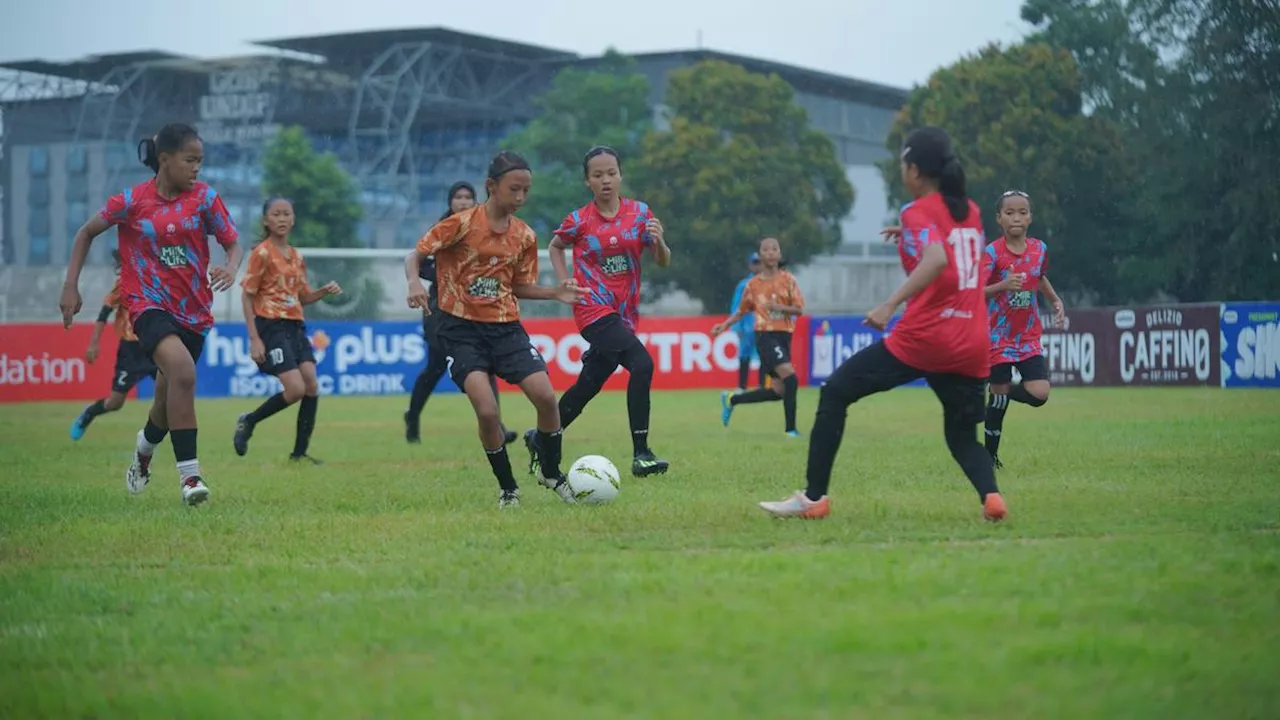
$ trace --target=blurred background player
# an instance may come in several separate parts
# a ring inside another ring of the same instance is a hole
[[[140,159],[156,176],[110,198],[99,214],[89,219],[76,233],[60,302],[64,325],[69,328],[82,303],[77,283],[93,239],[115,225],[118,229],[118,246],[121,259],[120,296],[145,354],[159,368],[153,403],[145,427],[138,433],[134,458],[125,475],[129,492],[141,493],[150,481],[150,463],[156,446],[170,433],[179,473],[182,501],[192,506],[207,500],[210,491],[203,480],[197,456],[197,426],[195,408],[196,363],[214,319],[211,310],[213,291],[224,291],[232,285],[242,257],[236,227],[217,192],[197,179],[203,162],[203,145],[195,128],[173,123],[139,144]],[[226,265],[209,269],[209,234],[226,250]]]
[[[1032,220],[1032,202],[1023,191],[1011,190],[1002,194],[996,209],[998,223],[1005,235],[986,247],[984,254],[983,277],[988,304],[990,327],[991,367],[988,403],[984,431],[986,448],[996,469],[1003,467],[998,455],[1004,418],[1010,399],[1036,408],[1046,404],[1050,391],[1048,369],[1041,345],[1042,325],[1038,311],[1037,292],[1043,292],[1053,308],[1056,322],[1061,327],[1065,307],[1047,277],[1047,245],[1041,240],[1026,236]],[[1012,385],[1012,372],[1015,367],[1021,376],[1020,384]]]
[[[562,426],[568,429],[620,365],[628,370],[627,404],[633,451],[632,475],[640,477],[667,472],[670,463],[655,456],[648,443],[654,363],[647,349],[635,335],[639,319],[642,255],[648,249],[659,267],[670,265],[671,253],[666,244],[662,226],[645,203],[621,196],[622,176],[620,158],[613,148],[598,146],[588,150],[583,161],[584,178],[594,200],[565,217],[550,244],[550,259],[560,284],[573,284],[590,292],[573,306],[574,324],[590,346],[582,356],[582,369],[576,381],[558,400]],[[530,468],[538,463],[533,430],[524,435],[531,454]],[[574,269],[567,268],[565,249],[572,248]]]
[[[405,262],[409,306],[429,311],[429,295],[417,273],[424,258],[435,256],[440,319],[436,332],[446,352],[451,376],[471,401],[477,418],[480,439],[500,488],[499,508],[519,506],[519,492],[507,451],[497,400],[488,377],[493,373],[508,383],[519,385],[534,406],[538,416],[535,440],[541,467],[540,485],[553,489],[566,504],[576,500],[560,468],[562,435],[556,398],[544,362],[519,320],[519,299],[554,299],[572,305],[582,293],[572,284],[549,288],[538,285],[536,234],[514,214],[524,203],[533,180],[527,161],[516,152],[504,151],[494,157],[488,169],[486,202],[446,218],[431,228]]]
[[[85,354],[87,362],[93,365],[99,354],[99,341],[108,321],[115,314],[114,330],[118,341],[111,391],[107,398],[97,400],[82,411],[70,427],[70,436],[73,441],[81,439],[91,422],[99,415],[119,410],[125,403],[128,392],[145,377],[155,378],[158,369],[145,354],[133,331],[127,311],[123,308],[120,298],[120,252],[116,250],[111,253],[116,265],[117,277],[109,293],[104,299]]]
[[[903,184],[916,200],[902,208],[898,252],[908,277],[889,299],[866,315],[866,324],[883,331],[900,304],[910,301],[893,333],[845,360],[823,384],[809,448],[806,489],[777,502],[760,502],[760,507],[774,517],[824,518],[830,513],[828,490],[832,468],[843,437],[848,407],[860,399],[924,377],[943,406],[945,444],[980,496],[986,519],[996,521],[1006,517],[1006,506],[997,489],[993,465],[977,438],[977,425],[983,419],[985,384],[989,369],[989,337],[981,264],[984,241],[980,212],[966,194],[965,175],[947,134],[936,126],[914,130],[907,138],[899,158]]]
[[[438,340],[436,329],[439,317],[435,261],[434,256],[423,260],[419,265],[418,277],[428,283],[428,308],[423,314],[423,331],[427,344],[427,357],[425,367],[417,377],[411,392],[409,407],[404,415],[406,441],[413,443],[420,443],[420,420],[422,411],[430,396],[447,371],[447,356]],[[440,219],[444,219],[455,213],[471,208],[476,204],[476,193],[474,187],[466,181],[458,181],[449,188],[447,206]],[[504,439],[508,445],[517,438],[517,434],[504,428]],[[495,376],[491,376],[491,385],[496,399],[500,397]]]
[[[256,425],[291,405],[300,402],[296,423],[295,446],[289,457],[293,461],[307,460],[316,466],[323,463],[307,454],[317,414],[319,391],[314,354],[306,332],[303,307],[342,292],[339,285],[332,281],[313,291],[307,280],[305,261],[297,249],[289,245],[289,235],[295,224],[293,205],[287,198],[273,197],[264,202],[262,222],[263,240],[251,251],[248,268],[241,282],[243,311],[250,343],[250,356],[263,372],[276,377],[282,383],[282,390],[268,398],[256,409],[239,417],[233,438],[236,455],[245,456]]]
[[[739,338],[739,352],[738,391],[747,391],[751,360],[758,358],[753,316],[744,316],[732,328]],[[737,284],[729,309],[730,315],[738,309],[745,289],[751,278],[758,274],[760,270],[759,252],[752,252],[748,259],[749,273]],[[762,362],[758,371],[758,387],[763,388],[767,387],[767,373]]]
[[[791,342],[796,318],[803,313],[804,300],[794,275],[780,268],[781,256],[780,245],[776,239],[769,237],[761,240],[758,252],[762,266],[760,272],[749,280],[734,314],[711,329],[714,338],[747,316],[753,316],[756,339],[762,370],[780,381],[769,389],[764,388],[738,393],[721,393],[722,424],[728,427],[734,408],[739,405],[782,400],[784,404],[785,432],[790,437],[799,437],[796,425],[796,401],[798,382],[791,361]]]

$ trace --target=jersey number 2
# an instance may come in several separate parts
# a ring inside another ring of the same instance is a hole
[[[946,240],[953,250],[959,281],[959,290],[973,290],[979,287],[980,255],[982,248],[982,233],[978,230],[971,228],[954,228]]]

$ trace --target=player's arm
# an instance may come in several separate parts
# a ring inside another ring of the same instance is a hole
[[[452,215],[439,222],[420,238],[414,249],[405,257],[405,274],[408,287],[408,306],[428,311],[429,297],[426,289],[419,275],[421,263],[441,251],[459,243],[465,235],[466,229],[462,225],[463,213]]]
[[[126,202],[122,193],[111,198],[101,212],[87,220],[76,232],[60,297],[59,304],[63,320],[64,328],[70,328],[74,315],[78,313],[82,306],[82,300],[78,288],[79,279],[93,240],[107,230],[111,225],[123,222],[127,215]]]
[[[1065,306],[1061,298],[1056,292],[1047,276],[1041,276],[1040,285],[1046,298],[1050,303],[1054,311],[1055,320],[1059,326],[1063,323],[1065,315]]]
[[[536,235],[530,230],[511,280],[513,294],[519,299],[556,300],[569,304],[575,303],[589,291],[579,288],[571,278],[560,281],[554,288],[538,285],[538,264]]]
[[[713,337],[719,335],[729,328],[733,326],[745,317],[754,312],[754,305],[751,294],[744,289],[736,311],[725,320],[713,326],[711,333]]]
[[[665,240],[664,227],[658,219],[649,212],[645,232],[656,264],[660,267],[668,267],[671,262],[671,251]]]
[[[1017,276],[1013,274],[1002,280],[996,280],[996,254],[994,246],[989,245],[984,249],[982,277],[987,278],[987,283],[984,287],[985,298],[989,298],[1014,288],[1015,280]]]
[[[569,269],[566,257],[566,250],[576,244],[580,225],[577,219],[577,211],[566,216],[559,227],[553,232],[553,236],[549,246],[549,253],[550,261],[558,283],[564,284],[573,277]]]
[[[790,286],[788,289],[789,303],[773,303],[769,309],[773,312],[780,313],[784,315],[799,316],[803,314],[804,310],[804,299],[793,276],[790,281]]]
[[[207,192],[202,218],[206,228],[223,248],[226,255],[224,266],[211,269],[209,275],[212,287],[216,291],[228,290],[234,283],[236,275],[243,260],[243,250],[238,243],[239,235],[238,230],[222,199],[211,187]]]
[[[250,356],[256,362],[263,362],[265,358],[265,348],[258,332],[255,320],[256,316],[254,305],[255,298],[260,290],[264,276],[269,265],[267,251],[263,248],[256,249],[251,253],[249,263],[244,276],[241,281],[241,299],[242,311],[245,321],[247,335],[250,342]]]
[[[303,305],[313,304],[328,296],[339,294],[342,292],[340,287],[336,281],[329,281],[317,289],[312,289],[306,278],[306,266],[305,259],[301,259],[303,278],[302,282],[303,284],[301,292],[299,294],[299,302]]]
[[[938,278],[948,264],[946,252],[935,227],[912,228],[904,213],[904,229],[914,237],[920,238],[922,246],[919,251],[919,260],[906,279],[890,296],[886,301],[867,314],[864,323],[883,331],[899,306],[922,291]]]
[[[100,310],[94,325],[88,345],[85,354],[86,360],[91,364],[94,362],[99,354],[99,345],[100,339],[113,312],[113,307],[108,304],[104,304]]]

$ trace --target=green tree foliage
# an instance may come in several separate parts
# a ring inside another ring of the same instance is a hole
[[[670,74],[666,102],[675,113],[669,130],[651,132],[644,140],[640,166],[629,174],[632,185],[663,222],[676,257],[671,267],[657,277],[669,279],[714,312],[727,308],[737,278],[747,255],[765,235],[779,238],[787,261],[798,264],[839,244],[839,220],[848,214],[855,194],[828,138],[810,127],[805,111],[794,102],[794,90],[778,76],[753,74],[738,66],[720,61],[705,61]]]
[[[333,155],[317,153],[301,127],[290,127],[281,130],[271,141],[264,158],[264,192],[267,197],[279,196],[291,199],[297,220],[290,242],[299,247],[346,248],[365,247],[357,231],[363,210],[358,200],[358,188]],[[319,258],[307,261],[310,280],[314,284],[335,280],[342,285],[345,294],[324,299],[308,310],[321,318],[376,318],[382,298],[381,284],[370,274],[369,261]]]
[[[1051,274],[1059,290],[1076,296],[1110,297],[1118,264],[1114,248],[1123,242],[1124,195],[1129,181],[1115,126],[1103,120],[1083,115],[1080,73],[1070,54],[1039,43],[1003,48],[993,45],[934,73],[926,85],[915,89],[900,112],[886,141],[893,158],[880,166],[892,199],[901,203],[909,199],[902,184],[897,156],[904,138],[914,127],[940,125],[952,135],[967,175],[969,192],[981,208],[988,240],[1001,236],[994,209],[1000,194],[1011,188],[1029,192],[1034,202],[1033,234],[1051,244]]]
[[[547,91],[536,100],[539,116],[503,141],[503,147],[519,151],[528,157],[534,169],[534,188],[519,215],[538,231],[543,245],[549,242],[549,234],[569,212],[585,204],[591,198],[583,182],[581,159],[591,146],[602,144],[617,148],[625,163],[636,157],[643,134],[651,127],[650,86],[647,77],[637,71],[634,59],[610,49],[593,69],[567,68],[557,73]]]

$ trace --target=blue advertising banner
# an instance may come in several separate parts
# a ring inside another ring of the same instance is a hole
[[[1223,387],[1257,387],[1280,388],[1280,302],[1261,302],[1257,303],[1223,303],[1221,311],[1221,373]]]
[[[879,341],[885,334],[864,324],[862,315],[852,316],[822,316],[810,318],[810,363],[809,386],[821,386],[840,364],[857,352]],[[888,328],[891,333],[900,316],[891,321]],[[926,382],[922,379],[909,384],[915,386],[924,386]]]
[[[307,331],[317,362],[317,374],[322,395],[396,395],[408,393],[417,375],[425,365],[427,350],[420,323],[412,321],[380,322],[316,321],[307,323]],[[245,325],[216,325],[207,336],[202,356],[197,364],[197,396],[203,398],[228,397],[266,397],[279,391],[281,386],[278,380],[261,372],[249,355],[249,344]],[[458,388],[446,374],[435,392],[457,392]],[[138,388],[138,397],[153,397],[152,382],[147,381]]]

